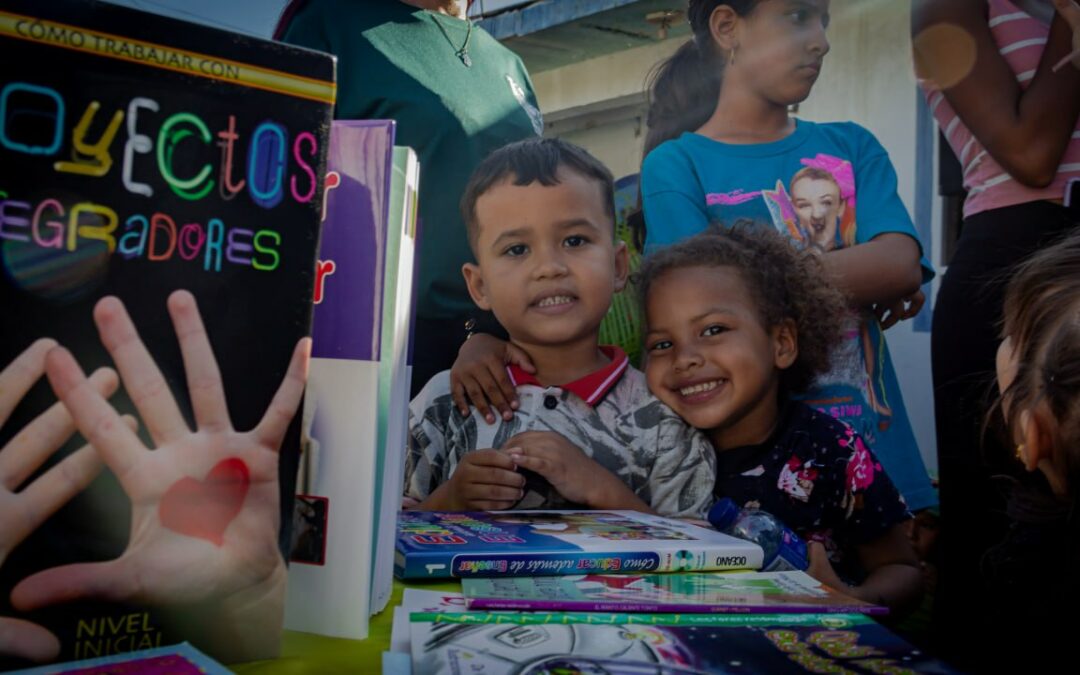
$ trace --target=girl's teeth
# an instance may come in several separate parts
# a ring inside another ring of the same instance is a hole
[[[568,296],[556,296],[543,299],[538,304],[539,307],[544,307],[570,303],[572,299]]]
[[[681,395],[688,396],[713,390],[719,386],[719,381],[710,381],[712,382],[702,383],[688,387],[682,388],[679,390]]]

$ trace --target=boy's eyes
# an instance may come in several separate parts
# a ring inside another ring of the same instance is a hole
[[[706,327],[702,332],[702,336],[716,336],[726,332],[730,329],[725,326],[717,324],[713,324]]]
[[[585,236],[581,235],[573,235],[566,237],[563,241],[563,245],[568,248],[575,248],[583,246],[589,243],[589,239]],[[516,244],[504,248],[503,255],[511,257],[519,257],[524,255],[530,250],[527,244]]]

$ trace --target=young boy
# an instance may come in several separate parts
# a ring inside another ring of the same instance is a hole
[[[531,358],[535,373],[508,366],[520,400],[515,416],[488,423],[478,414],[463,415],[454,403],[448,370],[433,377],[410,405],[410,442],[404,491],[423,510],[489,510],[519,508],[586,508],[652,510],[664,515],[699,517],[710,503],[715,477],[715,458],[707,441],[649,393],[643,374],[629,366],[626,355],[617,348],[598,345],[599,326],[614,296],[627,283],[628,259],[625,243],[614,243],[613,181],[610,171],[583,149],[556,139],[529,139],[498,149],[476,168],[462,198],[462,211],[477,263],[462,266],[471,297],[480,308],[493,311],[514,344]]]

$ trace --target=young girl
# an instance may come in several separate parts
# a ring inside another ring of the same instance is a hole
[[[940,652],[960,660],[984,639],[974,634],[971,642],[955,639],[951,627],[964,624],[983,590],[973,573],[987,549],[1006,534],[1005,502],[992,476],[1019,473],[1019,466],[993,435],[981,437],[980,430],[988,408],[987,391],[993,369],[1007,276],[1000,273],[1080,224],[1080,213],[1063,205],[1070,181],[1080,179],[1080,53],[1069,64],[1061,59],[1080,44],[1080,6],[1070,0],[916,0],[911,3],[911,32],[916,73],[931,112],[960,165],[965,195],[959,240],[937,293],[931,333],[932,368],[942,512],[948,516],[941,540],[941,580],[934,607],[935,635],[942,636]]]
[[[810,542],[811,574],[823,582],[856,597],[893,608],[906,607],[922,592],[918,562],[902,524],[911,517],[897,490],[858,434],[848,425],[793,399],[827,368],[846,308],[842,296],[823,279],[819,258],[793,248],[784,237],[767,227],[739,225],[730,230],[714,230],[665,248],[646,258],[639,272],[638,288],[646,314],[645,371],[651,392],[711,439],[717,452],[718,474],[715,494],[770,512]]]
[[[852,122],[819,124],[791,118],[788,107],[808,97],[827,51],[828,0],[691,0],[687,9],[694,38],[658,69],[653,81],[641,181],[647,253],[704,230],[711,222],[731,223],[744,216],[790,234],[802,246],[820,251],[823,270],[858,308],[868,309],[846,320],[833,372],[825,374],[806,395],[805,402],[850,424],[872,446],[912,509],[921,509],[938,503],[914,439],[882,333],[883,328],[915,315],[923,302],[919,287],[933,275],[927,263],[920,269],[920,245],[910,218],[897,194],[897,177],[886,152],[870,132]],[[835,185],[838,195],[817,194]]]
[[[981,559],[982,603],[968,607],[968,615],[982,618],[980,638],[1002,646],[992,653],[995,663],[982,663],[1003,672],[1015,663],[1032,672],[1059,667],[1074,655],[1078,623],[1074,611],[1080,599],[1080,345],[1080,231],[1075,230],[1063,240],[1026,260],[1009,283],[1005,295],[1003,340],[998,350],[996,369],[1007,438],[1019,462],[1031,475],[1013,486],[1008,507],[1011,524],[1003,541],[989,550]]]

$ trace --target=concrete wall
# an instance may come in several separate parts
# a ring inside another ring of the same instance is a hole
[[[636,96],[643,102],[644,83],[651,69],[674,52],[682,41],[666,40],[655,44],[536,74],[533,80],[541,108],[547,118],[557,117],[571,111],[608,102],[624,101],[628,98]],[[616,177],[638,172],[644,138],[644,120],[640,119],[635,123],[625,119],[620,121],[559,135],[586,146],[609,166]],[[639,106],[639,114],[644,115],[644,103]],[[603,127],[619,127],[617,131]]]
[[[822,74],[810,97],[800,107],[799,116],[814,121],[854,120],[871,130],[888,150],[898,174],[900,195],[911,213],[915,212],[916,107],[918,102],[911,62],[908,28],[909,0],[834,0],[831,4],[832,23],[829,29],[831,48]],[[554,133],[584,145],[609,165],[616,177],[637,172],[644,135],[643,104],[639,97],[647,74],[656,63],[673,53],[682,41],[666,40],[655,44],[537,74],[533,79],[539,101]],[[936,461],[928,332],[915,330],[915,324],[909,321],[890,330],[887,336],[905,400],[924,458],[935,473]],[[932,180],[933,176],[920,176],[920,180]]]

